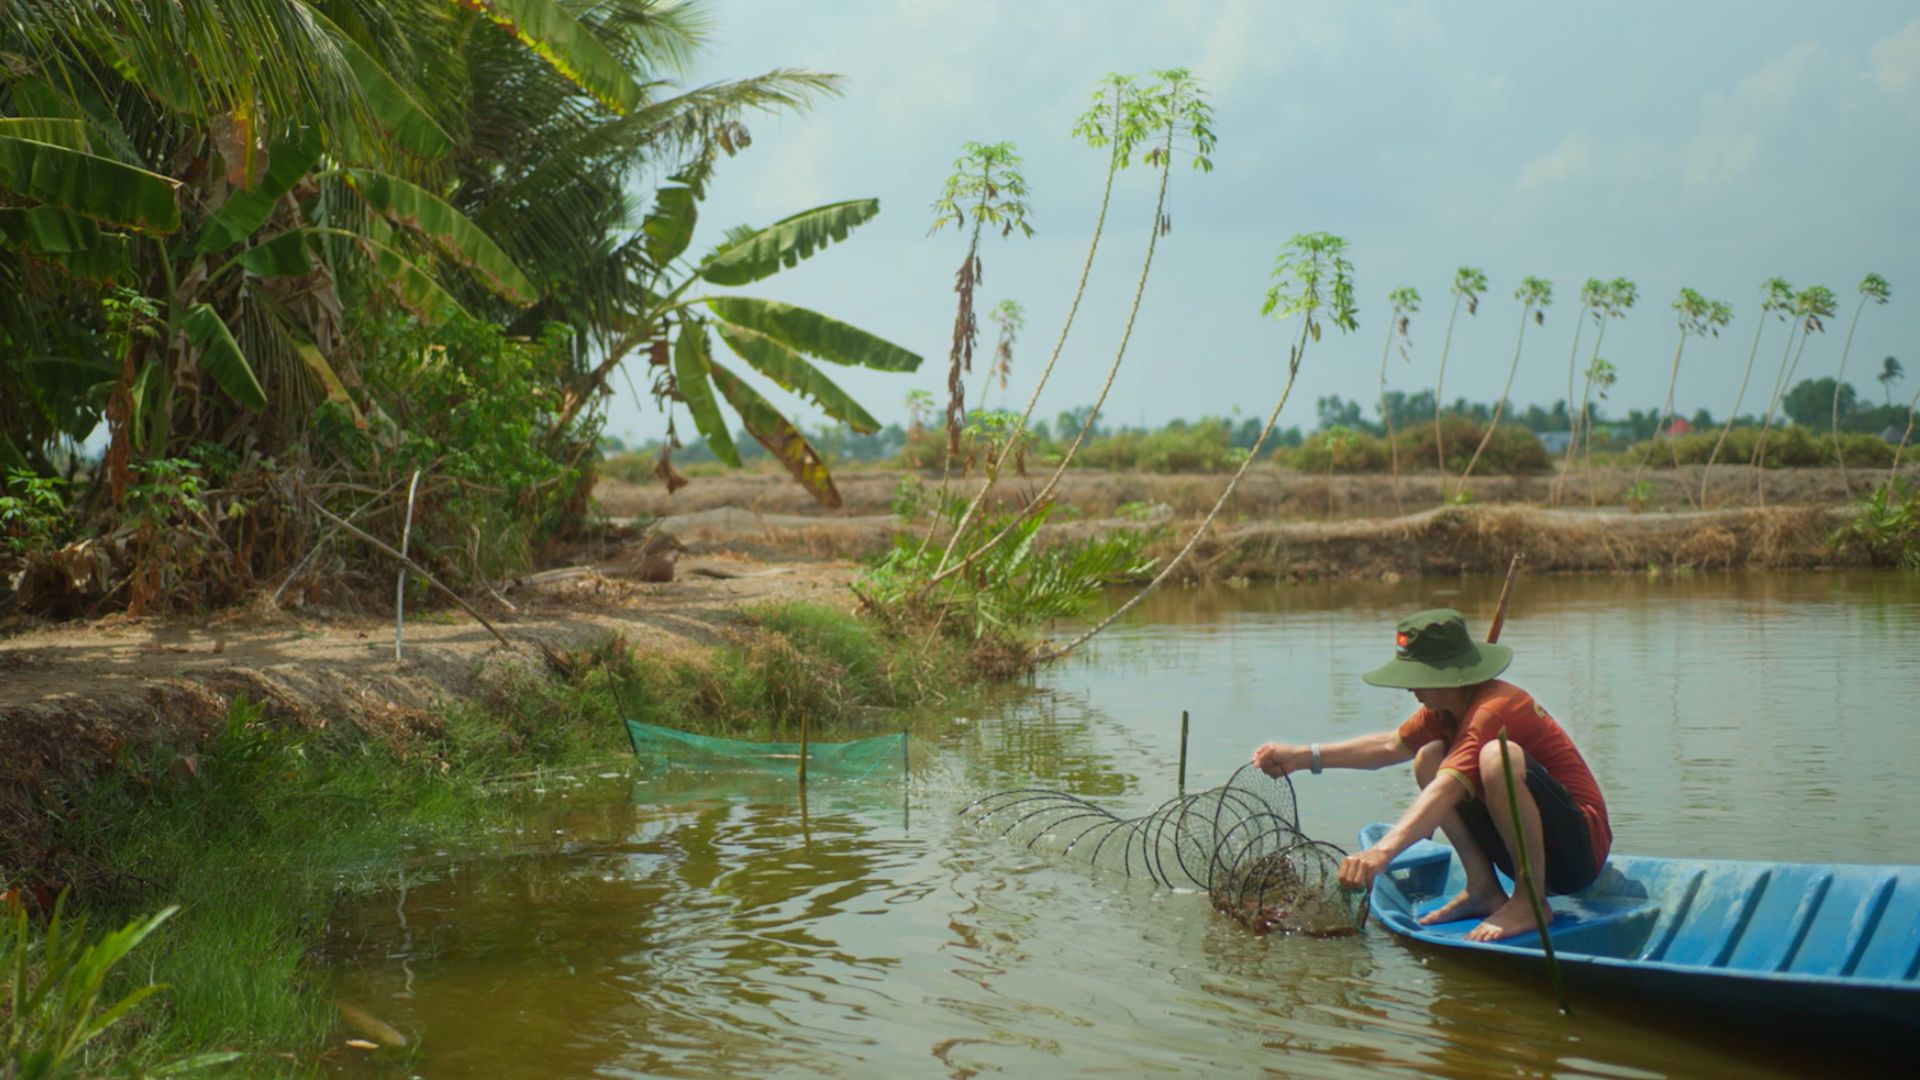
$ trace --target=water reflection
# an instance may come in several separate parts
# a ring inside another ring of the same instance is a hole
[[[1536,981],[1416,952],[1376,929],[1356,939],[1257,938],[1211,913],[1205,898],[1064,865],[956,824],[957,808],[987,789],[1028,783],[1074,791],[1124,814],[1141,813],[1175,793],[1180,709],[1191,710],[1190,787],[1219,783],[1265,737],[1335,738],[1389,726],[1406,713],[1406,696],[1360,685],[1400,615],[1438,601],[1482,621],[1499,583],[1466,580],[1174,592],[1148,601],[1144,619],[1118,627],[1022,701],[954,725],[941,762],[901,787],[816,784],[803,804],[788,778],[646,777],[591,781],[529,807],[486,857],[417,869],[405,888],[338,912],[329,949],[335,993],[417,1038],[416,1069],[428,1075],[894,1075],[1113,1071],[1349,1076],[1360,1070],[1405,1076],[1793,1074],[1808,1062],[1591,1002],[1564,1018]],[[1518,658],[1512,672],[1571,728],[1609,793],[1619,850],[1660,854],[1920,863],[1920,837],[1902,826],[1920,797],[1909,763],[1920,755],[1909,699],[1920,642],[1920,578],[1870,575],[1526,580],[1508,626]],[[1359,826],[1404,806],[1412,785],[1400,770],[1303,777],[1298,794],[1308,830],[1344,846]],[[376,1071],[379,1061],[361,1056],[340,1069]]]

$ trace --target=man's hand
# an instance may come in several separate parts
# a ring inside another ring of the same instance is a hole
[[[1268,776],[1278,778],[1294,771],[1308,767],[1310,760],[1309,749],[1280,743],[1265,743],[1253,753],[1252,763]]]
[[[1347,856],[1340,865],[1337,876],[1340,885],[1346,889],[1361,891],[1368,889],[1376,876],[1385,870],[1391,859],[1386,852],[1372,848]]]

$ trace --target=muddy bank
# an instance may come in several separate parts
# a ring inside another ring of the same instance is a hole
[[[1673,513],[1497,506],[1438,507],[1398,517],[1312,521],[1242,521],[1215,525],[1175,577],[1186,582],[1283,580],[1503,573],[1512,553],[1525,553],[1533,572],[1644,572],[1650,570],[1805,569],[1869,565],[1863,551],[1833,547],[1829,538],[1848,518],[1848,509],[1828,506],[1784,506]],[[722,543],[767,556],[785,551],[791,557],[859,559],[885,551],[900,523],[883,516],[812,518],[796,515],[758,515],[734,508],[663,518],[658,527],[703,543]],[[1147,552],[1169,560],[1199,523],[1162,510],[1155,514],[1073,521],[1043,529],[1040,542],[1081,539],[1116,529],[1153,529],[1159,534]]]
[[[890,513],[902,480],[938,488],[938,472],[914,473],[892,468],[847,469],[834,474],[845,505],[835,512],[822,509],[784,474],[743,472],[701,477],[671,497],[659,485],[635,485],[602,478],[594,493],[609,515],[658,518],[731,508],[752,513],[807,518],[857,518]],[[1260,463],[1250,468],[1222,515],[1230,520],[1311,520],[1396,517],[1444,504],[1457,482],[1433,472],[1388,476],[1307,474]],[[1204,514],[1226,484],[1225,474],[1162,474],[1073,469],[1064,476],[1057,490],[1056,520],[1109,517],[1162,504],[1181,517]],[[1671,512],[1699,510],[1700,467],[1674,469],[1595,468],[1591,475],[1576,472],[1557,491],[1560,507],[1627,509],[1635,480],[1645,480],[1640,509]],[[1846,503],[1840,473],[1832,469],[1780,469],[1766,473],[1766,503],[1775,506],[1826,506]],[[1475,477],[1468,482],[1473,505],[1549,505],[1555,501],[1555,474]],[[1744,467],[1716,466],[1709,477],[1706,509],[1732,509],[1757,505],[1753,474]],[[1006,509],[1024,504],[1045,481],[1045,473],[1003,480],[994,497]],[[1884,472],[1852,471],[1854,490],[1884,479]],[[1920,482],[1920,461],[1902,470],[1909,483]],[[975,491],[977,478],[957,482],[959,491]]]
[[[622,634],[639,654],[670,658],[732,641],[757,606],[805,602],[847,610],[853,601],[845,586],[857,569],[846,563],[771,564],[697,547],[672,583],[636,581],[630,560],[615,552],[605,563],[545,577],[506,592],[505,601],[482,604],[483,613],[514,646],[509,649],[463,612],[448,607],[410,612],[404,628],[404,659],[395,661],[392,614],[294,613],[256,605],[195,619],[132,619],[120,615],[88,623],[38,627],[0,640],[0,863],[18,866],[42,861],[45,799],[62,784],[85,780],[124,754],[174,746],[190,770],[194,748],[222,721],[236,696],[267,703],[279,721],[318,731],[344,726],[403,754],[438,731],[439,711],[448,701],[480,698],[489,682],[547,668],[542,646],[565,653]]]

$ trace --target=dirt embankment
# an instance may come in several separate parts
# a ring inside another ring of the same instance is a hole
[[[1638,510],[1623,507],[1605,477],[1596,477],[1595,500],[1588,497],[1583,476],[1568,482],[1555,508],[1550,479],[1533,477],[1496,477],[1472,482],[1476,501],[1466,506],[1442,505],[1442,478],[1432,474],[1401,478],[1397,505],[1391,478],[1382,476],[1309,477],[1279,469],[1250,470],[1230,505],[1177,576],[1192,581],[1370,577],[1502,572],[1512,553],[1524,551],[1536,572],[1643,572],[1647,570],[1796,569],[1861,563],[1863,552],[1835,548],[1828,540],[1849,515],[1836,470],[1783,470],[1767,475],[1767,505],[1755,505],[1751,476],[1743,469],[1715,469],[1708,510],[1691,508],[1700,475],[1693,469],[1648,472],[1650,491]],[[903,474],[855,473],[840,482],[847,506],[829,513],[753,474],[709,479],[701,497],[698,484],[670,500],[659,492],[615,484],[602,494],[610,512],[661,514],[660,527],[697,542],[725,543],[762,557],[861,558],[884,550],[901,524],[885,510]],[[1117,528],[1156,528],[1162,535],[1149,552],[1168,559],[1179,550],[1224,484],[1223,476],[1069,473],[1061,485],[1061,503],[1041,541],[1086,538]],[[1027,493],[1019,480],[1003,485],[1009,506]],[[738,503],[711,505],[727,495]]]
[[[349,723],[402,750],[437,724],[436,707],[453,697],[478,697],[485,676],[503,666],[541,667],[543,645],[564,652],[620,633],[644,653],[667,654],[721,644],[743,624],[743,608],[804,600],[849,609],[854,601],[845,587],[856,569],[846,563],[761,563],[700,545],[680,562],[678,580],[662,584],[635,580],[635,549],[629,545],[587,567],[550,572],[506,592],[506,603],[486,602],[482,612],[515,647],[505,646],[470,617],[450,607],[410,612],[404,627],[404,659],[396,661],[391,613],[285,612],[256,605],[197,619],[109,619],[35,628],[0,639],[0,856],[40,832],[33,817],[50,784],[88,775],[124,749],[177,745],[191,769],[191,751],[240,695],[272,703],[276,715],[312,728]]]
[[[612,516],[662,518],[722,509],[807,518],[858,518],[890,514],[902,482],[918,481],[929,494],[939,486],[940,474],[885,468],[848,468],[835,473],[844,504],[839,510],[824,510],[783,472],[736,472],[700,477],[671,497],[658,484],[636,485],[603,478],[596,487],[595,497]],[[1456,481],[1437,473],[1332,475],[1304,473],[1260,463],[1250,468],[1222,516],[1229,520],[1289,521],[1396,517],[1441,505],[1456,490]],[[1592,476],[1577,472],[1556,490],[1554,475],[1476,476],[1467,483],[1472,505],[1521,505],[1626,509],[1636,479],[1646,481],[1641,508],[1652,511],[1700,510],[1700,467],[1675,469],[1594,468]],[[1140,510],[1164,504],[1177,518],[1204,515],[1227,482],[1225,474],[1162,474],[1072,469],[1056,488],[1056,519],[1117,517],[1125,506]],[[1832,469],[1781,469],[1765,474],[1765,506],[1832,506],[1847,502],[1839,471]],[[1705,509],[1733,509],[1761,505],[1752,471],[1722,464],[1711,471]],[[1022,505],[1042,486],[1048,473],[1033,469],[1028,477],[1009,477],[998,486],[993,501],[1006,510]],[[1849,476],[1855,492],[1884,479],[1884,470],[1855,470]],[[969,496],[978,486],[978,476],[953,479],[952,490]],[[1920,459],[1902,470],[1908,482],[1920,482]]]

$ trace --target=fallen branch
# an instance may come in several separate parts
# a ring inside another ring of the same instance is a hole
[[[308,498],[309,505],[317,512],[349,533],[418,575],[430,585],[443,593],[464,611],[477,621],[505,646],[515,648],[514,644],[456,592],[442,583],[417,563],[377,538],[329,511],[315,500]],[[549,646],[539,643],[550,662],[557,661]]]

